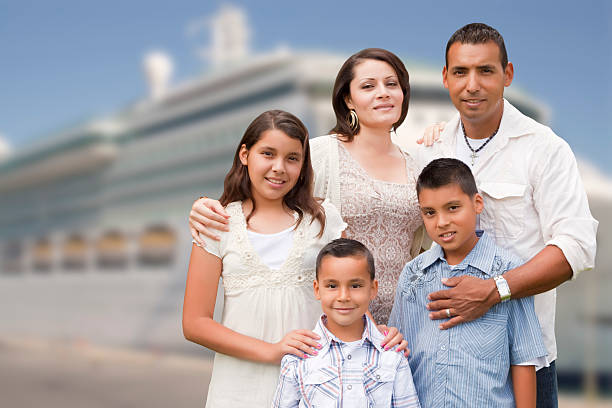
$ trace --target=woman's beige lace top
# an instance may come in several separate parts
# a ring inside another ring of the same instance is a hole
[[[358,240],[365,244],[375,256],[376,276],[379,282],[379,290],[377,298],[372,302],[370,309],[377,323],[386,324],[392,308],[398,278],[405,264],[411,259],[410,250],[415,232],[422,223],[415,188],[418,169],[414,160],[407,154],[403,152],[408,176],[408,184],[401,184],[373,179],[350,154],[341,143],[338,143],[341,210],[342,219],[348,224],[346,231],[347,237]]]

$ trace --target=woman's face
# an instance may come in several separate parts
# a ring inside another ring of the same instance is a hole
[[[346,99],[347,108],[355,110],[362,128],[384,128],[388,130],[400,119],[404,96],[395,70],[387,62],[371,59],[367,59],[354,67],[354,77],[350,84],[350,94]]]

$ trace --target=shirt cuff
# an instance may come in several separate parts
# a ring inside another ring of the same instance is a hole
[[[542,368],[549,367],[550,365],[547,360],[548,359],[544,356],[540,357],[538,357],[534,359],[516,364],[514,365],[523,366],[531,366],[531,365],[535,366],[536,370],[537,371],[541,369]]]

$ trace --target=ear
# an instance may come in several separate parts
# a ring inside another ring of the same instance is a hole
[[[239,158],[241,162],[244,166],[247,166],[248,162],[248,151],[245,144],[242,144],[241,148],[240,146],[239,157]]]
[[[379,285],[377,280],[375,278],[372,282],[370,297],[370,300],[374,300],[378,293],[378,287]]]
[[[443,83],[444,87],[448,89],[448,85],[447,76],[448,73],[447,68],[448,67],[444,66],[442,71]]]
[[[344,99],[345,103],[349,110],[354,109],[354,105],[352,103],[352,99],[351,101],[350,95],[348,95],[344,97]]]
[[[314,280],[313,284],[314,294],[316,299],[319,300],[321,299],[319,289],[319,285],[318,280]]]
[[[478,193],[476,193],[473,199],[474,208],[475,208],[477,214],[480,214],[484,208],[484,204],[483,197]]]
[[[514,71],[512,62],[508,62],[504,74],[504,86],[507,87],[512,83],[513,79]]]

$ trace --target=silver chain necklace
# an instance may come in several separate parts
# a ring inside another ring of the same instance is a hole
[[[474,166],[475,160],[478,156],[477,153],[485,147],[493,138],[497,133],[499,129],[498,127],[493,134],[487,138],[487,140],[477,149],[473,149],[468,140],[463,122],[461,120],[461,125],[465,141],[468,147],[471,151],[472,152],[470,156],[472,160],[472,166]]]

